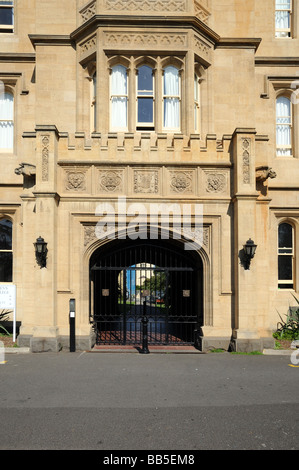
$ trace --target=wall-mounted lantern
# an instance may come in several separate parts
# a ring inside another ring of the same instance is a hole
[[[244,251],[244,266],[245,270],[249,270],[251,261],[253,258],[255,254],[257,246],[251,238],[250,238],[243,247]]]
[[[48,252],[47,248],[47,244],[42,237],[38,237],[36,240],[35,244],[34,242],[35,249],[35,253],[37,262],[41,268],[44,267],[46,267],[46,263],[47,253]]]

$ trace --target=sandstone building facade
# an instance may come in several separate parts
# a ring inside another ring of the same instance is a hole
[[[193,344],[205,351],[211,346],[243,350],[259,350],[272,345],[279,312],[285,313],[299,289],[299,203],[298,198],[299,158],[299,12],[296,0],[226,0],[79,0],[13,0],[0,3],[0,285],[16,285],[16,314],[20,327],[17,342],[36,351],[68,349],[70,299],[75,299],[77,349],[91,348],[94,343],[137,343],[141,320],[142,292],[144,287],[153,342],[160,344]],[[188,233],[181,230],[187,213],[191,233],[201,232],[200,245],[187,250]],[[46,260],[36,257],[35,244],[40,236],[47,243]],[[246,263],[244,244],[251,239],[257,247],[249,267]],[[197,210],[202,212],[201,224],[197,227]]]

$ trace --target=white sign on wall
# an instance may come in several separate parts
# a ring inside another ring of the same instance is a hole
[[[0,309],[14,309],[15,307],[15,298],[16,286],[14,285],[10,285],[0,284]]]
[[[16,286],[12,284],[0,284],[0,310],[5,309],[9,309],[13,310],[14,315],[13,316],[13,341],[15,341],[16,337]]]

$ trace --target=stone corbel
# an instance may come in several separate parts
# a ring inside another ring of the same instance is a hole
[[[269,178],[272,179],[276,178],[277,175],[275,171],[273,171],[271,167],[265,166],[261,166],[256,168],[256,188],[259,193],[260,193],[260,197],[264,198],[267,197],[268,193],[268,186],[267,181]]]
[[[25,163],[21,163],[19,167],[15,169],[15,174],[19,175],[23,175],[24,178],[23,183],[23,188],[25,189],[29,189],[35,186],[36,182],[36,166],[31,164]]]
[[[267,180],[269,178],[273,179],[277,176],[276,172],[272,170],[273,169],[267,166],[261,166],[256,168],[256,181],[259,182],[263,182]]]
[[[28,176],[32,176],[36,175],[36,166],[31,164],[25,163],[21,163],[19,167],[15,169],[15,174],[20,175]]]

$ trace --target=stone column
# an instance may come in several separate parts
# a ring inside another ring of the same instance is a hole
[[[258,331],[258,318],[259,312],[257,298],[257,263],[259,247],[257,247],[257,253],[255,258],[251,261],[250,269],[245,269],[243,261],[243,246],[249,238],[256,241],[257,233],[256,220],[257,222],[256,205],[258,194],[256,190],[255,167],[255,129],[235,129],[233,137],[234,185],[234,195],[233,199],[234,209],[234,251],[233,255],[234,271],[234,289],[235,297],[234,312],[232,320],[233,336],[237,351],[251,351],[260,349],[260,341]]]
[[[59,197],[57,193],[57,153],[58,133],[55,126],[37,126],[36,133],[37,164],[36,171],[36,188],[33,193],[36,199],[35,214],[35,239],[41,236],[47,243],[48,252],[47,257],[47,262],[45,267],[40,267],[36,261],[35,266],[35,275],[32,280],[35,288],[35,325],[30,344],[32,352],[49,351],[59,351],[58,331],[56,319],[57,310],[57,209],[59,202]]]

